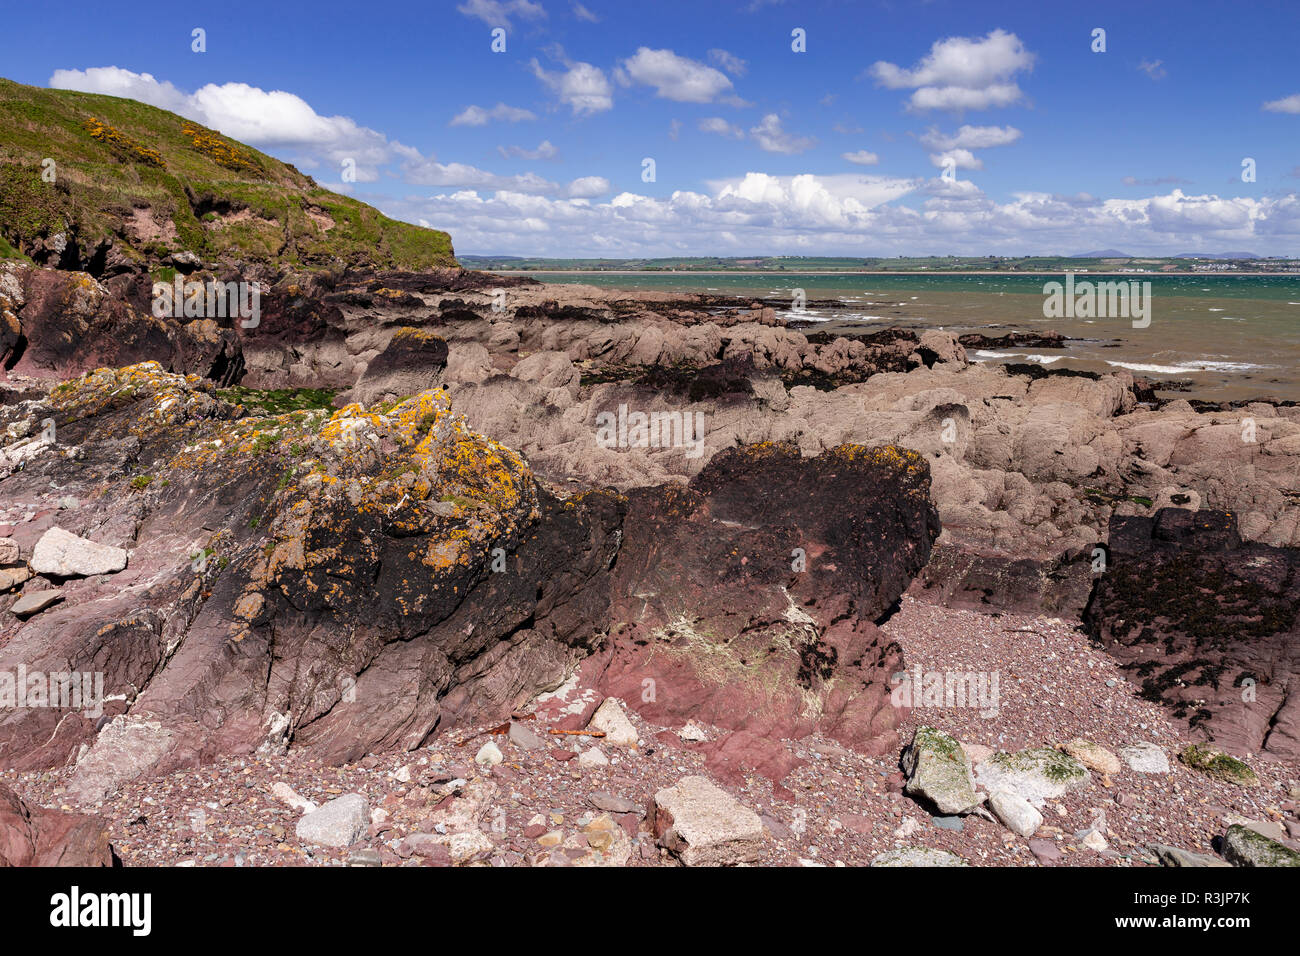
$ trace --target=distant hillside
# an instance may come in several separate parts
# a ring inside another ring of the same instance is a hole
[[[1251,252],[1225,252],[1221,253],[1186,253],[1180,254],[1174,257],[1180,259],[1191,259],[1195,258],[1217,260],[1238,260],[1257,259],[1261,257]]]
[[[0,256],[19,253],[42,264],[105,273],[137,265],[158,266],[172,253],[189,251],[208,261],[247,261],[289,266],[363,265],[416,270],[456,264],[449,236],[444,232],[401,223],[360,202],[326,190],[295,168],[173,113],[123,98],[26,86],[0,78]],[[53,161],[54,183],[42,178],[48,159]]]
[[[1129,254],[1113,249],[1095,251],[1076,254],[1070,258],[1085,259],[1106,259],[1111,258],[1126,259],[1133,258]]]

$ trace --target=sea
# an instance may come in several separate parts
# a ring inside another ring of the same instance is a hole
[[[891,326],[944,329],[958,334],[1056,331],[1072,339],[1064,349],[989,348],[967,350],[971,361],[995,363],[1037,363],[1047,367],[1105,372],[1124,369],[1157,382],[1164,397],[1183,397],[1219,402],[1259,399],[1300,402],[1300,274],[1284,275],[1074,273],[1074,281],[1150,282],[1149,322],[1124,318],[1044,316],[1045,283],[1065,281],[1060,274],[938,274],[631,272],[530,272],[524,273],[545,282],[681,292],[704,292],[790,301],[791,307],[777,313],[800,327],[834,322],[879,329]],[[837,300],[841,308],[816,308],[814,300]],[[808,307],[795,311],[796,289],[802,291]]]

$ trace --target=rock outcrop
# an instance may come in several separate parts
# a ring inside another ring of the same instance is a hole
[[[1193,728],[1231,754],[1263,752],[1291,759],[1300,758],[1300,696],[1294,683],[1300,670],[1300,550],[1242,541],[1236,514],[1168,508],[1151,517],[1133,516],[1116,519],[1110,528],[1108,560],[1084,617],[1087,627],[1141,682],[1144,694],[1167,704]]]

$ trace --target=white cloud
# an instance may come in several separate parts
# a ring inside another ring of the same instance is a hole
[[[536,115],[526,109],[508,106],[501,101],[489,110],[476,105],[469,106],[459,114],[452,119],[449,125],[454,126],[483,126],[492,121],[516,122],[536,119]]]
[[[734,88],[731,80],[718,70],[665,49],[655,50],[641,46],[635,55],[623,61],[620,66],[620,79],[625,76],[627,82],[655,87],[657,96],[679,102],[708,103]]]
[[[920,142],[929,149],[941,152],[953,149],[984,149],[1014,143],[1022,137],[1021,131],[1013,127],[983,126],[962,125],[955,134],[947,135],[932,127],[921,137]]]
[[[943,167],[951,164],[956,169],[983,169],[983,162],[967,149],[951,149],[942,153],[930,155],[930,162],[937,167]]]
[[[572,10],[575,18],[584,21],[592,23],[596,23],[600,22],[600,18],[581,3],[573,3]]]
[[[610,191],[611,185],[608,179],[598,176],[588,176],[575,179],[567,186],[566,193],[571,198],[590,198],[606,194]]]
[[[759,125],[750,129],[750,134],[764,151],[788,154],[797,154],[805,151],[815,145],[815,139],[794,136],[783,130],[779,116],[773,112],[764,116]]]
[[[388,214],[450,230],[459,250],[557,256],[606,256],[746,254],[759,250],[836,255],[851,247],[866,255],[1007,254],[1116,245],[1143,254],[1166,254],[1207,241],[1243,243],[1264,254],[1290,250],[1300,236],[1300,199],[1296,196],[1253,198],[1187,196],[1178,191],[1142,199],[1110,199],[1021,192],[1005,203],[992,200],[969,181],[902,179],[863,174],[778,176],[753,171],[740,178],[707,183],[707,192],[679,191],[663,198],[624,192],[602,202],[569,196],[566,189],[554,196],[508,190],[485,193],[469,189],[422,199],[376,200]]]
[[[1262,109],[1267,111],[1294,114],[1300,114],[1300,93],[1298,93],[1273,101],[1267,102],[1263,105]]]
[[[951,37],[936,41],[927,55],[911,71],[885,61],[878,61],[868,70],[880,86],[892,89],[914,89],[909,101],[909,110],[920,111],[940,109],[953,111],[985,109],[1010,105],[1020,100],[1023,94],[1013,79],[1017,72],[1031,70],[1035,59],[1016,35],[997,28],[983,38]]]
[[[543,69],[535,57],[529,62],[534,75],[552,90],[562,103],[570,107],[574,115],[592,114],[612,109],[612,87],[604,72],[590,63],[580,62],[567,63],[563,72],[550,72]]]
[[[865,150],[859,150],[854,152],[846,152],[841,154],[841,158],[851,163],[859,165],[875,165],[879,163],[879,156],[875,153]]]
[[[557,184],[531,172],[507,176],[493,173],[468,164],[454,162],[445,164],[431,160],[403,164],[404,180],[415,185],[480,188],[540,194],[555,194],[562,188]]]
[[[745,135],[743,128],[734,125],[720,117],[710,117],[698,120],[698,127],[701,131],[731,138],[743,139]]]
[[[529,160],[550,160],[558,157],[558,149],[548,140],[543,140],[536,149],[531,150],[518,146],[498,146],[498,152],[505,158],[517,158]]]
[[[341,115],[323,116],[297,95],[283,91],[268,91],[242,83],[209,84],[188,95],[168,82],[160,82],[149,73],[138,73],[115,67],[100,67],[83,70],[55,70],[49,82],[51,87],[132,98],[179,114],[250,145],[302,152],[310,158],[325,158],[333,165],[350,158],[357,164],[357,180],[370,183],[379,178],[375,167],[398,158],[410,159],[419,155],[415,150]]]
[[[724,49],[715,48],[708,51],[709,59],[727,72],[735,76],[743,76],[747,71],[747,61],[746,61]]]
[[[468,0],[458,6],[457,10],[466,16],[479,19],[489,26],[511,28],[510,16],[517,16],[526,20],[535,20],[547,17],[542,5],[531,0]]]

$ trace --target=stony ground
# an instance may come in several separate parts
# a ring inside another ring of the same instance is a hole
[[[1158,843],[1211,854],[1213,840],[1237,814],[1292,839],[1300,834],[1299,768],[1246,756],[1263,781],[1250,790],[1209,779],[1176,761],[1187,736],[1158,706],[1141,699],[1113,662],[1069,621],[948,610],[907,598],[884,630],[903,646],[909,669],[998,673],[997,707],[916,707],[902,717],[902,739],[923,724],[947,731],[966,744],[1011,751],[1085,737],[1113,751],[1141,742],[1155,742],[1169,758],[1168,774],[1093,773],[1089,787],[1043,806],[1044,824],[1031,841],[980,815],[936,817],[903,792],[897,753],[867,758],[819,736],[781,743],[801,762],[777,787],[758,775],[725,788],[760,816],[767,832],[758,861],[765,865],[866,865],[884,851],[910,845],[948,850],[973,865],[1159,865],[1148,847]],[[544,748],[527,750],[486,726],[446,735],[418,752],[368,757],[356,765],[329,768],[293,755],[223,760],[214,765],[134,784],[97,808],[109,820],[112,842],[126,865],[336,865],[350,861],[398,865],[447,864],[448,849],[412,834],[438,833],[469,803],[483,837],[461,858],[497,866],[602,862],[611,822],[627,836],[617,841],[631,866],[675,863],[645,830],[645,807],[657,791],[706,769],[697,743],[631,715],[642,742],[637,751],[613,746],[596,738],[548,733],[569,704],[580,706],[585,692],[570,685],[518,723],[546,740]],[[278,781],[318,805],[350,792],[365,796],[374,823],[347,849],[312,846],[294,833],[300,813],[271,791]],[[64,772],[5,773],[0,777],[36,803],[64,807]],[[1108,848],[1091,850],[1075,839],[1102,811]],[[499,747],[504,762],[488,769],[473,758],[487,741]],[[703,727],[710,739],[726,731]]]

